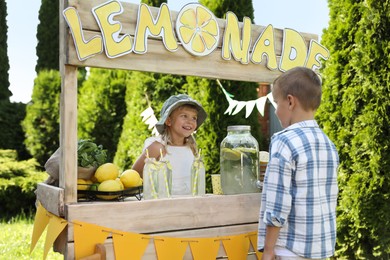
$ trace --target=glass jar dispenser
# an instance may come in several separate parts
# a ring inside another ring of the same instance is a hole
[[[251,127],[248,125],[237,125],[233,126],[228,126],[227,131],[228,131],[227,135],[220,144],[220,162],[221,184],[223,194],[232,194],[253,193],[260,192],[259,171],[259,148],[257,140],[250,134]]]

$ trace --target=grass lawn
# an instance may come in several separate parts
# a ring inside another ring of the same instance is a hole
[[[16,259],[20,260],[33,259],[33,260],[38,259],[40,260],[43,259],[44,246],[46,235],[46,229],[40,238],[34,250],[30,256],[30,247],[33,228],[33,218],[31,219],[14,219],[8,222],[0,222],[0,260],[5,260]],[[46,259],[51,260],[63,259],[63,255],[56,253],[51,249],[48,254]]]

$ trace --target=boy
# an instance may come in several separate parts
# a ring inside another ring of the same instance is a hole
[[[275,112],[284,130],[273,135],[270,146],[270,159],[266,172],[262,194],[259,221],[258,244],[258,250],[263,252],[263,259],[306,259],[322,259],[332,256],[334,252],[336,239],[336,206],[338,191],[337,180],[338,154],[334,145],[319,127],[314,119],[315,111],[319,107],[321,99],[321,80],[315,72],[307,68],[301,67],[296,67],[284,73],[275,80],[272,87],[272,95],[277,107]]]

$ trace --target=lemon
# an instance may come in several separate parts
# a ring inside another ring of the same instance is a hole
[[[107,180],[115,180],[119,175],[119,169],[115,164],[111,163],[105,163],[98,167],[96,171],[94,176],[97,181],[101,183]]]
[[[205,56],[211,53],[214,49],[218,47],[219,35],[219,27],[216,18],[212,12],[200,4],[196,3],[191,3],[184,6],[179,13],[177,17],[176,28],[180,40],[184,49],[195,56]]]
[[[119,177],[114,180],[117,181],[120,186],[121,190],[124,190],[124,185],[120,179]]]
[[[120,176],[120,180],[123,184],[125,188],[128,188],[140,186],[141,185],[139,185],[142,179],[141,178],[138,172],[132,169],[128,169],[130,170],[125,170]]]
[[[93,183],[89,180],[87,180],[79,178],[78,180],[77,178],[77,190],[86,190],[88,189],[90,184],[91,184]]]
[[[235,161],[236,160],[240,160],[241,158],[241,152],[239,151],[228,148],[222,148],[221,153],[222,158],[224,158],[226,160],[231,160]]]
[[[105,180],[107,181],[103,181],[98,187],[98,191],[107,192],[114,192],[121,191],[121,185],[115,180]],[[106,200],[111,200],[119,197],[119,195],[95,195],[99,198]]]

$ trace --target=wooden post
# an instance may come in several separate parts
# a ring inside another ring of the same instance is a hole
[[[64,189],[64,204],[77,202],[77,67],[67,65],[67,49],[66,45],[68,37],[68,33],[66,28],[66,24],[62,15],[62,11],[68,6],[68,0],[60,0],[60,50],[59,57],[61,77],[61,89],[60,112],[60,141],[61,153],[59,181],[59,186]]]

